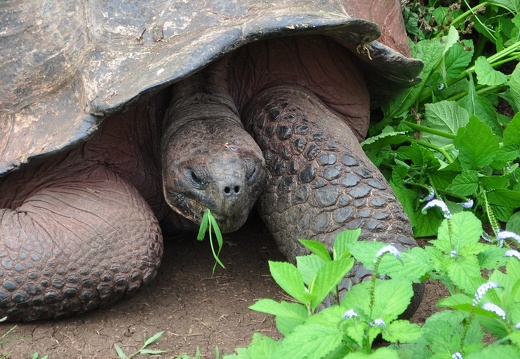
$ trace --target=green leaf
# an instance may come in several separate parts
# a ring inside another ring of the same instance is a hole
[[[394,343],[398,342],[403,343],[407,343],[412,342],[416,340],[421,337],[421,328],[417,324],[408,322],[407,320],[396,320],[387,325],[387,330],[383,332],[383,339],[390,342]]]
[[[350,353],[343,359],[399,359],[398,352],[393,349],[385,347],[382,347],[370,353],[356,352]]]
[[[277,342],[271,338],[254,332],[252,341],[247,350],[250,359],[268,359],[272,358],[278,346]]]
[[[470,77],[468,92],[468,94],[457,103],[470,113],[470,115],[474,115],[488,125],[492,130],[495,134],[500,135],[502,132],[502,128],[498,120],[497,112],[490,100],[483,96],[478,95],[476,91],[472,77]]]
[[[209,216],[210,210],[208,209],[204,212],[199,229],[198,236],[197,234],[197,239],[200,241],[204,239],[206,231],[208,227],[209,223]]]
[[[480,269],[478,259],[473,256],[467,256],[463,257],[459,257],[455,260],[451,261],[447,264],[447,271],[450,278],[456,286],[468,294],[473,294],[476,290],[484,281],[480,275]]]
[[[314,297],[311,303],[311,308],[312,310],[316,309],[332,290],[339,284],[354,265],[354,258],[349,258],[347,259],[335,260],[330,262],[326,262],[319,270],[312,290]]]
[[[503,136],[503,142],[505,146],[516,145],[520,143],[520,113],[517,113],[509,123],[504,131]]]
[[[504,345],[491,345],[485,348],[478,351],[473,352],[463,357],[469,359],[498,359],[496,358],[505,359],[511,359],[520,358],[520,349],[517,347],[509,345],[510,346]]]
[[[473,306],[473,298],[467,295],[461,293],[457,293],[445,298],[441,298],[436,305],[440,307],[450,307],[448,308],[463,310],[469,312]]]
[[[481,56],[476,59],[475,64],[475,71],[477,76],[477,80],[479,84],[483,85],[494,86],[498,86],[504,84],[508,79],[506,75],[499,71],[493,69],[485,56]]]
[[[357,261],[361,262],[367,269],[372,270],[374,269],[374,260],[376,257],[376,255],[381,248],[385,246],[385,243],[379,242],[374,242],[362,241],[360,242],[353,243],[349,245],[350,251]]]
[[[361,232],[360,228],[353,230],[348,230],[340,232],[336,238],[333,247],[333,255],[334,259],[340,259],[344,258],[348,255],[351,255],[348,249],[348,245],[357,241]]]
[[[469,120],[469,113],[455,102],[446,100],[434,103],[429,103],[425,105],[425,120],[423,121],[423,125],[433,129],[451,134],[457,134],[458,130],[466,125]],[[420,137],[430,141],[431,143],[441,147],[453,143],[452,139],[432,134],[426,132],[422,132]]]
[[[307,310],[301,304],[295,303],[291,303],[283,301],[279,303],[271,299],[261,299],[249,307],[249,309],[260,312],[277,316],[282,316],[295,319],[296,320],[301,320],[302,322],[306,320],[308,316]]]
[[[463,172],[456,176],[450,186],[445,189],[454,194],[462,196],[471,196],[476,194],[479,184],[479,175],[477,171],[470,170]]]
[[[155,355],[161,354],[166,352],[166,350],[147,349],[141,349],[140,352],[140,354]]]
[[[458,79],[462,72],[466,70],[470,63],[473,56],[473,45],[471,40],[461,40],[463,41],[453,44],[453,45],[446,54],[444,58],[444,75],[445,81],[453,80]]]
[[[507,97],[509,100],[509,102],[515,111],[517,113],[520,109],[520,64],[517,64],[514,70],[510,76],[508,81],[509,89],[507,93]]]
[[[281,288],[291,296],[300,302],[304,304],[308,302],[305,294],[305,290],[303,278],[301,274],[295,266],[289,263],[283,262],[279,262],[269,261],[269,265],[272,277]]]
[[[317,241],[313,240],[308,240],[300,239],[299,242],[313,253],[324,260],[328,262],[332,260],[328,251],[326,247],[321,243]]]
[[[478,242],[483,231],[480,220],[471,212],[460,212],[452,215],[451,219],[444,220],[439,228],[438,235],[438,240],[434,240],[430,242],[445,253],[450,254],[452,250],[456,250],[459,254],[466,247],[478,243]]]
[[[459,151],[459,156],[458,158],[462,167],[467,170],[470,169],[478,169],[491,164],[499,148],[499,141],[497,137],[488,126],[473,115],[466,127],[459,129],[457,136],[454,141],[455,146]]]
[[[505,207],[516,208],[520,207],[520,192],[506,189],[493,189],[495,190],[490,190],[487,194],[488,201],[492,204]]]
[[[128,357],[120,347],[116,344],[114,344],[114,347],[119,358],[122,359],[128,359]]]
[[[416,44],[411,46],[414,57],[421,59],[424,63],[424,67],[419,76],[422,80],[420,83],[412,88],[402,92],[383,107],[383,111],[386,118],[391,118],[400,117],[404,115],[417,100],[426,84],[428,79],[433,71],[439,64],[442,59],[443,53],[445,46],[444,39],[437,39],[423,40]]]
[[[305,284],[308,285],[313,281],[317,274],[319,270],[326,262],[321,258],[316,255],[310,254],[312,255],[300,256],[296,257],[297,265],[298,269],[302,275]]]
[[[155,334],[151,337],[146,340],[144,344],[145,347],[153,343],[159,339],[164,333],[164,331],[162,331]]]
[[[429,254],[423,249],[419,247],[415,247],[410,250],[401,254],[401,262],[392,256],[385,256],[381,262],[379,269],[381,274],[386,274],[395,279],[406,279],[412,281],[417,282],[428,272],[432,269],[432,263]]]
[[[341,345],[343,334],[337,327],[330,327],[322,325],[310,324],[306,324],[295,328],[293,332],[288,335],[282,342],[279,348],[275,353],[274,358],[287,359],[285,358],[298,359],[309,358],[310,354],[314,358],[318,359],[323,358]]]

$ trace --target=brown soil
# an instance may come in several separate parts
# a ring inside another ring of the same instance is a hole
[[[149,337],[158,332],[164,331],[163,336],[149,348],[167,350],[160,358],[171,358],[186,352],[193,357],[198,346],[204,358],[214,358],[215,346],[219,347],[220,353],[232,353],[234,348],[247,346],[254,331],[276,338],[280,337],[270,316],[252,311],[248,307],[260,298],[282,299],[283,295],[269,275],[268,260],[284,260],[267,230],[255,217],[240,231],[225,236],[226,243],[220,256],[227,269],[218,268],[212,276],[213,259],[208,241],[197,242],[194,237],[173,238],[168,241],[160,271],[155,281],[135,296],[114,306],[64,320],[19,324],[2,342],[0,352],[10,358],[31,358],[35,352],[54,358],[118,358],[113,344],[119,345],[129,356],[143,346],[143,336]],[[420,308],[414,317],[414,321],[421,323],[435,311],[435,303],[445,292],[442,288],[430,283],[426,287],[425,297]],[[13,324],[5,323],[0,326],[0,335],[12,328]]]

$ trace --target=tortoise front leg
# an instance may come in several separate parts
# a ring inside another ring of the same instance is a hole
[[[25,321],[66,316],[110,304],[123,297],[136,292],[141,285],[148,282],[155,276],[162,253],[162,236],[154,214],[135,188],[102,165],[77,174],[49,181],[49,186],[35,191],[17,208],[0,208],[0,317],[6,316],[9,321]]]
[[[259,205],[260,214],[276,240],[280,249],[291,261],[306,252],[297,240],[303,238],[318,240],[331,249],[335,238],[339,232],[348,229],[362,228],[362,239],[396,244],[400,247],[410,247],[418,245],[413,238],[409,221],[386,180],[364,153],[350,127],[328,109],[313,93],[296,86],[280,86],[264,91],[250,102],[245,113],[246,126],[262,149],[270,175],[266,188],[260,198]],[[367,272],[359,269],[353,278],[361,279]]]

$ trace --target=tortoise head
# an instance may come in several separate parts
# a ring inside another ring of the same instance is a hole
[[[222,232],[231,232],[241,227],[247,219],[253,206],[264,187],[267,177],[267,173],[261,150],[250,135],[244,130],[239,122],[225,118],[211,119],[193,120],[180,126],[171,126],[165,133],[162,143],[163,189],[166,201],[173,210],[196,223],[200,223],[205,210],[209,208],[217,221]]]

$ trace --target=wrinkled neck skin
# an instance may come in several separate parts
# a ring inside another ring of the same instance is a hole
[[[174,94],[165,118],[165,129],[162,141],[163,190],[166,201],[173,210],[196,223],[200,223],[205,210],[210,209],[223,232],[231,232],[242,226],[264,186],[266,178],[265,164],[261,151],[254,141],[244,129],[233,101],[228,93],[224,82],[219,82],[219,76],[214,77],[207,72],[193,76],[177,84],[174,89]]]

